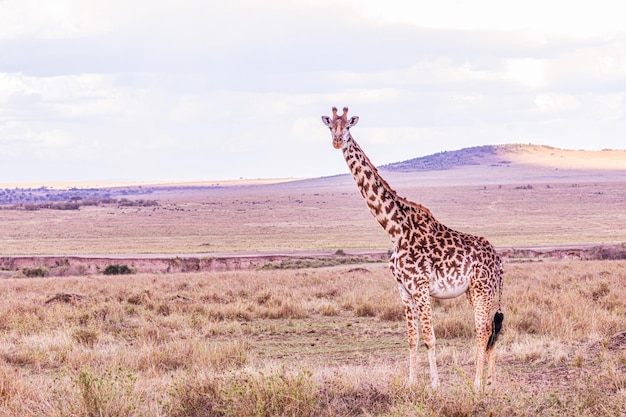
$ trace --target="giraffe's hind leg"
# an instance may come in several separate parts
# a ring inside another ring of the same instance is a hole
[[[496,382],[495,367],[495,362],[496,356],[494,346],[488,349],[486,353],[487,359],[487,376],[486,385],[489,386],[489,385],[494,386]]]
[[[492,348],[488,350],[489,340],[491,336],[493,323],[491,317],[491,301],[474,297],[474,313],[476,333],[476,371],[474,385],[477,390],[481,389],[483,382],[485,360],[489,359],[488,371],[493,378],[492,372],[495,367],[495,356]]]
[[[493,322],[492,333],[491,333],[486,352],[487,356],[487,362],[488,366],[487,375],[487,385],[495,385],[496,381],[495,370],[495,362],[496,358],[495,347],[495,343],[501,330],[504,316],[501,312],[497,312],[494,316]]]

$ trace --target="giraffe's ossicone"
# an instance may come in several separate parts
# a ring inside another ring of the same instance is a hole
[[[382,177],[349,132],[358,123],[359,117],[348,117],[348,108],[344,107],[342,116],[337,115],[337,108],[333,107],[332,117],[322,116],[323,123],[330,128],[334,148],[342,150],[345,160],[370,211],[389,236],[393,245],[390,268],[396,280],[405,309],[408,330],[409,352],[409,383],[417,382],[417,352],[420,327],[424,344],[427,348],[432,386],[436,388],[439,384],[436,361],[435,338],[432,317],[431,297],[440,298],[451,298],[466,294],[473,308],[476,333],[476,362],[475,387],[480,388],[483,382],[484,364],[488,364],[487,383],[493,383],[495,376],[495,358],[494,345],[502,326],[504,316],[501,308],[503,271],[501,260],[494,248],[485,238],[456,231],[438,222],[427,208],[399,196]]]

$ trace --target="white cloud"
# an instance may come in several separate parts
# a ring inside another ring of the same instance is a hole
[[[545,72],[546,63],[544,59],[525,58],[520,59],[506,59],[507,70],[503,78],[514,80],[534,89],[545,87],[548,85]]]
[[[626,72],[626,34],[604,40],[588,43],[583,43],[579,48],[569,48],[550,63],[551,80],[557,85],[563,85],[568,84],[570,88],[580,91],[587,89],[596,90],[603,85],[612,88],[623,86]]]
[[[592,111],[592,115],[594,118],[602,123],[617,122],[626,122],[626,92],[620,92],[618,93],[614,93],[597,95],[593,97],[593,102],[591,106]]]
[[[535,103],[540,111],[549,112],[568,112],[581,107],[581,102],[575,97],[569,94],[549,93],[536,95]]]
[[[64,39],[87,36],[109,32],[114,28],[111,11],[120,11],[119,6],[124,2],[113,0],[109,2],[97,1],[90,1],[88,5],[80,0],[55,0],[51,1],[29,0],[2,0],[0,4],[0,40],[13,39],[23,37],[45,39]]]
[[[0,182],[30,177],[72,180],[77,173],[84,178],[182,179],[279,176],[316,176],[346,172],[342,159],[332,149],[318,116],[330,113],[330,106],[347,106],[362,119],[354,131],[376,162],[384,163],[448,149],[511,141],[535,142],[556,146],[623,148],[626,83],[626,41],[619,13],[610,13],[614,4],[604,0],[588,5],[533,0],[515,5],[490,0],[429,2],[332,0],[279,0],[234,2],[187,0],[84,1],[80,0],[5,0],[0,3],[0,157]],[[27,172],[19,166],[34,166]]]
[[[621,4],[614,0],[599,0],[592,3],[561,0],[547,2],[542,0],[527,0],[523,2],[504,2],[496,0],[441,0],[436,2],[420,0],[409,3],[403,0],[389,0],[382,2],[375,0],[325,0],[316,2],[326,5],[344,4],[354,13],[360,14],[374,21],[386,24],[410,24],[422,27],[441,29],[515,31],[525,31],[529,36],[546,35],[565,35],[575,37],[586,37],[623,31],[623,20],[620,16]]]

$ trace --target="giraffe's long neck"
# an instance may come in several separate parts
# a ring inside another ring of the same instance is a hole
[[[400,237],[408,212],[409,206],[406,200],[398,196],[396,193],[380,175],[376,167],[374,166],[354,139],[350,135],[343,149],[344,158],[356,182],[358,188],[372,214],[394,242]]]

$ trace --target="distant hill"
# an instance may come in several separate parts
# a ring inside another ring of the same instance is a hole
[[[446,151],[422,157],[415,158],[382,166],[386,170],[403,172],[422,171],[446,170],[461,166],[491,164],[507,164],[511,162],[504,160],[497,161],[499,155],[506,153],[504,149],[507,145],[487,145],[485,146],[471,147],[453,151]]]
[[[431,155],[385,165],[380,167],[386,171],[405,172],[437,171],[470,166],[493,166],[530,165],[548,167],[558,169],[593,169],[626,170],[626,150],[604,150],[600,151],[566,150],[542,145],[508,144],[506,145],[490,145],[466,148],[454,151],[446,151]]]

